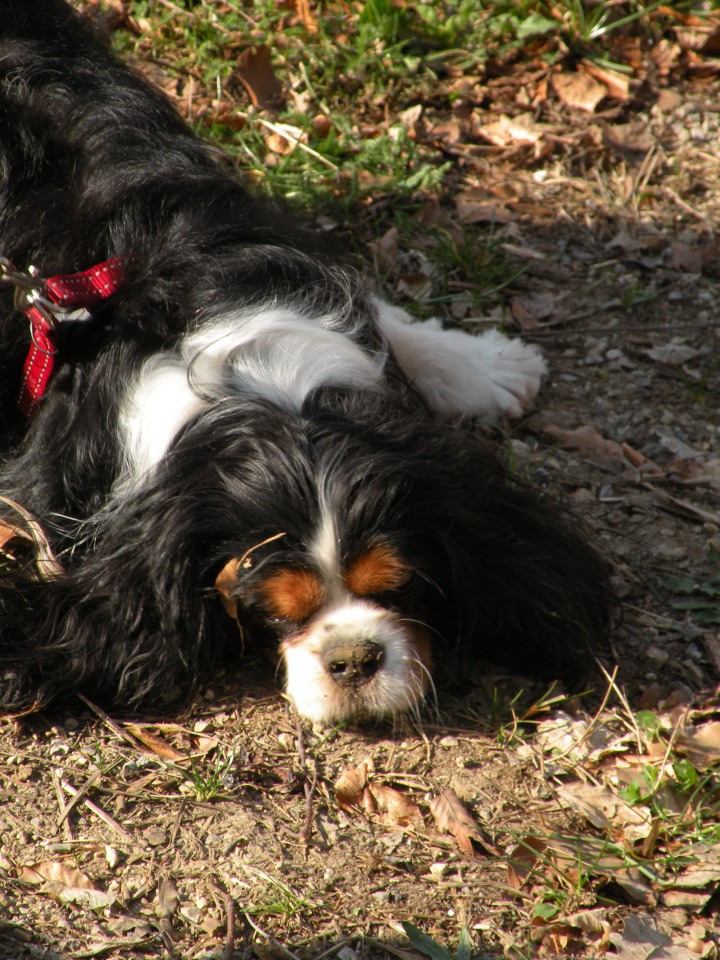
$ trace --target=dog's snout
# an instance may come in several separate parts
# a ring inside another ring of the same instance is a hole
[[[324,668],[333,680],[342,687],[350,686],[357,687],[366,683],[374,677],[382,665],[385,652],[382,645],[372,640],[364,639],[336,643],[328,646],[323,652],[321,657]]]

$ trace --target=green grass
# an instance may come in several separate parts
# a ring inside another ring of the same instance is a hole
[[[672,609],[684,614],[700,626],[717,626],[720,622],[720,554],[711,549],[710,556],[714,566],[718,569],[718,573],[704,578],[687,575],[667,575],[662,582],[664,587],[677,597],[671,604]]]
[[[397,284],[404,256],[420,247],[434,268],[429,289],[421,298],[405,295],[418,316],[439,314],[459,319],[487,311],[488,304],[500,303],[521,272],[497,243],[494,225],[462,224],[454,217],[455,230],[418,224],[429,201],[451,202],[469,174],[432,134],[433,122],[452,116],[455,108],[482,96],[482,84],[503,65],[525,57],[529,70],[536,57],[547,63],[566,61],[569,69],[581,56],[613,57],[607,39],[632,31],[658,38],[665,22],[653,3],[586,4],[578,0],[559,5],[537,0],[442,0],[400,5],[390,0],[312,4],[312,22],[292,14],[292,6],[264,0],[130,0],[129,11],[134,30],[117,29],[114,40],[123,54],[152,63],[177,80],[182,105],[202,103],[192,119],[200,134],[227,152],[261,191],[312,217],[323,215],[336,223],[349,251],[368,261],[368,244],[392,228],[397,230],[398,269],[377,271],[384,286]],[[275,111],[253,107],[238,76],[238,60],[251,45],[266,47],[284,94]],[[273,125],[293,127],[301,143],[289,152],[275,152],[267,144]],[[419,134],[403,118],[404,111],[421,106]],[[477,182],[470,164],[470,184]]]

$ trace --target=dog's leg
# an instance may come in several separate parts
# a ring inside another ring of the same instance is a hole
[[[439,321],[414,322],[404,310],[379,300],[376,303],[379,327],[389,342],[400,366],[432,409],[443,415],[465,413],[494,421],[501,415],[518,416],[529,406],[537,394],[546,365],[538,349],[517,339],[509,339],[494,328],[476,337],[461,331],[441,329]]]

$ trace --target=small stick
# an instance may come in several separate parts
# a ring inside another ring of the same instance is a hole
[[[101,808],[87,798],[83,798],[82,801],[88,809],[109,826],[116,831],[128,842],[134,842],[133,836],[129,833],[115,820]],[[81,792],[62,779],[60,782],[63,789],[73,797]]]

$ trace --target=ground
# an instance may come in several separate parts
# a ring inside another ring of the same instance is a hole
[[[612,565],[623,614],[601,674],[583,698],[479,669],[460,695],[444,690],[421,723],[315,731],[298,723],[260,663],[218,678],[181,717],[143,718],[132,723],[79,701],[76,710],[5,720],[0,731],[0,958],[277,958],[496,957],[717,958],[720,833],[717,826],[720,723],[716,692],[720,670],[720,272],[716,240],[720,98],[717,19],[699,7],[639,33],[620,32],[612,52],[629,73],[561,52],[567,37],[550,30],[472,69],[448,69],[433,97],[394,97],[395,113],[361,86],[351,107],[377,139],[400,123],[410,148],[444,166],[442,188],[426,183],[412,193],[412,222],[390,217],[392,193],[360,196],[351,224],[324,209],[316,222],[342,237],[377,284],[422,317],[440,308],[445,322],[477,331],[493,323],[543,346],[551,370],[534,412],[493,435],[523,476],[568,503]],[[178,23],[233,4],[115,4],[107,10],[118,43],[216,139],[227,135],[232,104],[262,101],[258,73],[239,70],[235,94],[188,86],[192,72],[151,52],[158,10]],[[319,30],[315,6],[288,4],[286,77],[278,60],[264,77],[293,86],[292,30],[303,28],[310,48]],[[260,103],[268,169],[285,164],[290,129]],[[225,129],[205,122],[211,111],[225,116]],[[246,17],[262,49],[262,24]],[[344,167],[334,156],[341,197]]]

